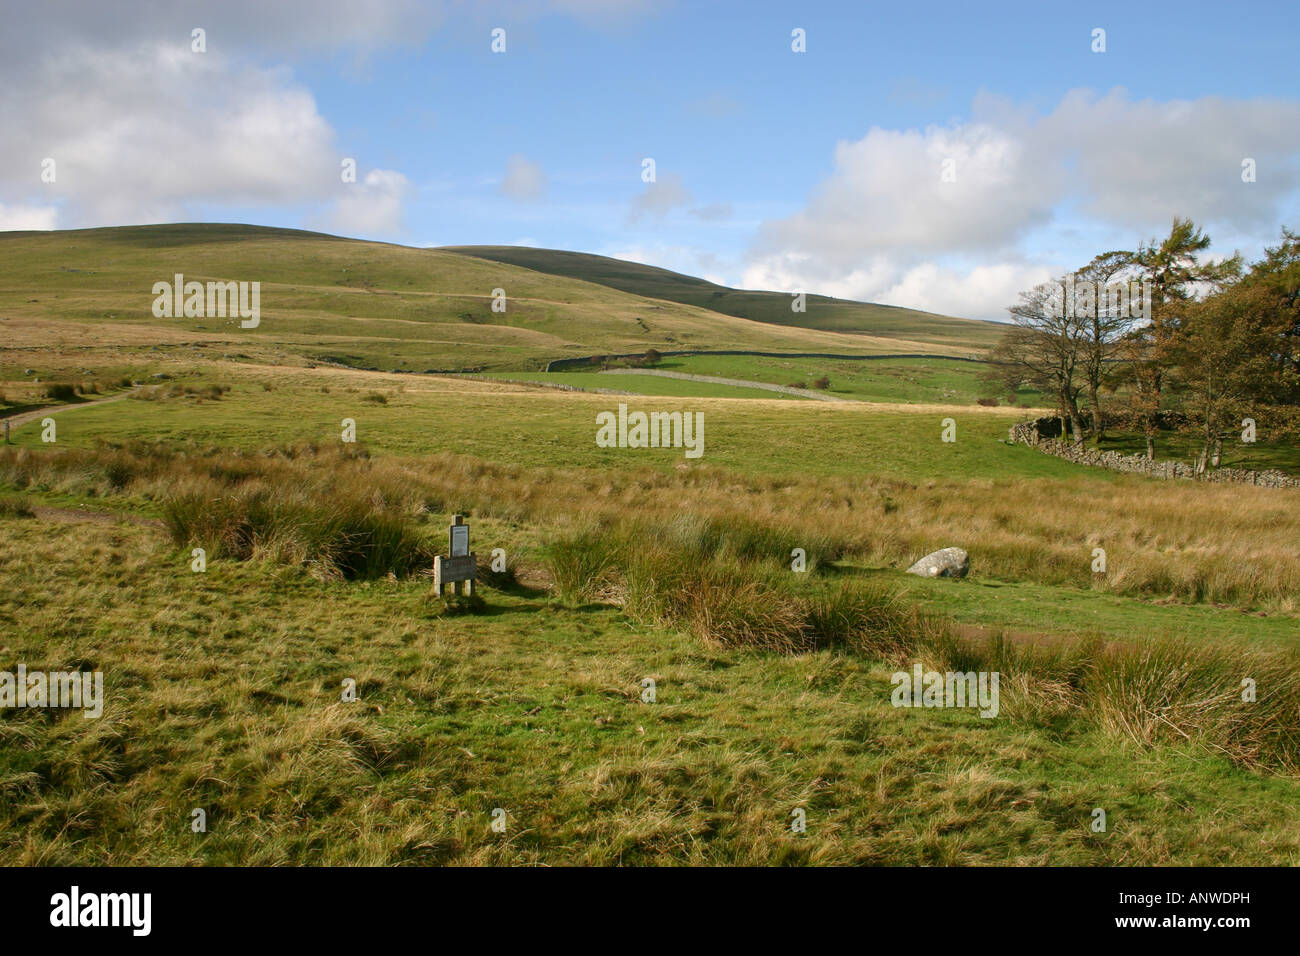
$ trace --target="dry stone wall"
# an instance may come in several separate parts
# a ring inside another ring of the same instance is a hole
[[[1059,418],[1052,417],[1016,424],[1009,431],[1010,444],[1025,444],[1045,453],[1082,465],[1139,474],[1162,479],[1198,479],[1191,464],[1169,460],[1149,460],[1143,455],[1127,455],[1111,450],[1099,450],[1060,439],[1061,425]],[[1300,487],[1300,479],[1275,470],[1256,471],[1231,468],[1211,469],[1199,478],[1204,481],[1239,483],[1272,488]]]

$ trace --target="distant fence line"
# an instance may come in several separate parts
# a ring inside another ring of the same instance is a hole
[[[694,355],[717,356],[745,356],[783,358],[813,358],[855,360],[876,360],[921,359],[960,361],[983,364],[985,360],[977,358],[921,353],[874,354],[864,355],[809,352],[778,352],[739,350],[706,350],[689,349],[683,350],[658,351],[663,357]],[[545,371],[550,372],[592,364],[597,360],[607,359],[613,361],[643,357],[644,351],[621,354],[601,354],[577,358],[556,359],[549,362]]]
[[[1049,417],[1016,424],[1009,429],[1009,443],[1027,445],[1047,454],[1081,465],[1143,475],[1160,479],[1194,479],[1203,481],[1236,483],[1275,488],[1300,487],[1300,479],[1272,469],[1258,471],[1233,468],[1210,469],[1198,476],[1193,465],[1175,460],[1150,460],[1144,455],[1127,455],[1111,450],[1098,450],[1055,437],[1062,431],[1059,418]]]

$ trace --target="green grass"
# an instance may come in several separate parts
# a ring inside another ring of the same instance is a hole
[[[541,389],[526,395],[481,393],[437,379],[420,392],[413,378],[409,388],[387,387],[388,403],[382,407],[363,400],[364,393],[332,388],[327,395],[304,384],[275,386],[270,392],[250,383],[235,384],[221,400],[126,401],[76,411],[59,420],[58,441],[72,447],[91,447],[97,440],[167,439],[238,448],[255,448],[301,440],[337,443],[344,417],[357,421],[357,439],[378,454],[418,455],[444,450],[521,465],[603,469],[636,465],[668,470],[685,461],[682,450],[598,448],[595,443],[595,415],[628,400],[620,395],[577,395]],[[1110,473],[1090,471],[1026,448],[1000,444],[1018,413],[979,409],[964,412],[872,410],[801,401],[757,404],[701,398],[677,403],[647,396],[644,408],[704,412],[706,448],[700,464],[765,474],[876,475],[908,479],[993,478],[1012,472],[1028,476],[1065,476],[1087,472],[1100,481],[1112,480]],[[40,445],[40,424],[33,422],[13,431],[15,445]],[[957,422],[957,442],[941,442],[942,420],[950,416]],[[781,407],[799,408],[798,416]]]
[[[888,664],[830,650],[792,656],[704,647],[686,633],[631,625],[613,608],[563,607],[534,592],[487,592],[487,614],[437,617],[422,582],[323,582],[265,564],[213,561],[201,576],[153,530],[124,526],[60,526],[19,519],[0,558],[7,660],[104,670],[107,702],[102,719],[7,711],[0,720],[0,845],[16,864],[531,863],[1194,865],[1297,863],[1300,843],[1293,824],[1296,781],[1247,772],[1178,744],[1138,747],[1084,722],[1065,720],[1044,728],[1012,717],[984,721],[971,712],[891,708]],[[486,521],[475,526],[481,549],[503,538]],[[1094,806],[1107,810],[1107,833],[1089,832]],[[807,811],[807,834],[788,830],[796,806]],[[190,832],[191,810],[208,813],[208,833]],[[360,700],[340,702],[343,679],[355,679]],[[507,833],[491,832],[491,813],[507,812]],[[656,703],[641,702],[642,680],[656,681]]]
[[[965,363],[884,362],[800,369],[879,401],[944,403],[914,410],[804,401],[753,401],[740,390],[624,398],[453,379],[269,366],[281,348],[247,352],[136,344],[112,353],[112,367],[160,385],[139,397],[58,414],[58,444],[42,445],[39,422],[15,430],[16,449],[0,451],[0,667],[102,669],[108,698],[104,717],[0,709],[0,851],[15,864],[831,864],[1202,865],[1300,864],[1295,818],[1296,594],[1293,493],[1169,483],[1081,468],[1001,441],[1023,411],[962,406],[978,396]],[[912,662],[1003,672],[1003,714],[987,721],[968,711],[893,708],[889,675]],[[705,455],[596,448],[595,414],[618,405],[705,413]],[[453,512],[468,513],[479,560],[503,547],[513,571],[481,586],[482,608],[432,598],[427,563]],[[951,543],[972,550],[972,578],[931,582],[901,573],[916,556]],[[88,354],[4,359],[66,382]],[[703,374],[785,376],[783,360],[702,367]],[[695,387],[695,383],[582,373],[603,387]],[[1090,590],[1089,551],[1098,543],[1110,550],[1111,576]],[[1241,674],[1260,677],[1259,710],[1237,702]],[[209,545],[208,572],[190,572],[190,546]],[[341,418],[356,419],[359,444],[339,447]],[[793,546],[808,550],[809,575],[788,569]],[[808,834],[789,832],[794,807],[808,811]],[[212,233],[170,233],[182,252]],[[193,808],[209,812],[206,835],[189,830]],[[942,417],[957,420],[958,442],[940,441]],[[1091,833],[1092,808],[1107,810],[1108,832]],[[505,835],[489,828],[496,807],[509,814]],[[656,703],[641,701],[644,679],[656,682]],[[349,677],[361,699],[339,699]]]
[[[955,360],[921,359],[842,360],[813,358],[777,358],[749,356],[692,355],[666,357],[656,367],[662,370],[758,381],[775,385],[808,384],[825,374],[830,380],[829,394],[871,402],[975,405],[979,398],[993,398],[1005,406],[1008,398],[978,381],[983,365]],[[1044,398],[1032,389],[1023,388],[1017,392],[1017,404],[1032,407],[1044,403]]]
[[[1254,642],[1266,645],[1300,646],[1300,622],[1293,616],[1275,616],[1226,607],[1161,603],[1104,591],[1035,583],[998,581],[978,574],[963,580],[931,580],[912,576],[875,572],[904,589],[909,599],[928,611],[964,624],[1025,634],[1062,636],[1093,635],[1112,641],[1141,643],[1175,635],[1196,642]]]

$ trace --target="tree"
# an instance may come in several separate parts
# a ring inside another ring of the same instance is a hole
[[[1277,382],[1276,351],[1282,328],[1264,305],[1268,291],[1259,285],[1231,287],[1185,309],[1183,323],[1170,350],[1177,389],[1183,394],[1184,406],[1199,432],[1202,446],[1195,466],[1198,473],[1219,465],[1223,438],[1240,427],[1241,417],[1254,414],[1275,393]]]
[[[1270,420],[1274,434],[1296,430],[1300,397],[1300,235],[1283,228],[1281,245],[1266,249],[1264,258],[1253,264],[1242,280],[1225,286],[1185,310],[1185,318],[1174,339],[1171,355],[1176,386],[1183,394],[1185,408],[1193,419],[1202,443],[1197,470],[1219,465],[1222,440],[1240,427],[1241,417]]]
[[[1284,227],[1282,231],[1282,242],[1276,247],[1265,248],[1265,258],[1253,264],[1239,286],[1244,290],[1257,290],[1256,306],[1277,333],[1278,339],[1269,353],[1275,363],[1276,379],[1271,401],[1280,405],[1300,405],[1300,235]]]
[[[1133,266],[1135,254],[1129,251],[1116,250],[1100,254],[1073,274],[1077,283],[1091,282],[1095,291],[1090,308],[1084,308],[1083,322],[1082,369],[1092,412],[1093,443],[1099,443],[1104,436],[1104,418],[1100,396],[1106,365],[1114,355],[1118,341],[1133,327],[1133,311],[1127,295],[1113,299],[1106,290],[1120,279],[1126,279]]]
[[[1206,284],[1217,289],[1241,275],[1241,257],[1237,254],[1219,262],[1202,262],[1197,256],[1209,248],[1211,241],[1190,219],[1175,217],[1169,236],[1158,243],[1154,239],[1142,244],[1132,261],[1136,278],[1150,286],[1149,323],[1131,333],[1126,340],[1128,358],[1132,366],[1134,391],[1132,405],[1143,428],[1149,459],[1154,457],[1154,439],[1164,391],[1164,374],[1186,305],[1193,300],[1198,287]]]
[[[1078,443],[1083,440],[1082,419],[1078,405],[1082,384],[1079,372],[1087,336],[1082,318],[1064,305],[1065,282],[1044,282],[1028,291],[1020,293],[1020,303],[1008,309],[1015,321],[989,356],[1006,382],[1016,379],[1056,398],[1060,414],[1068,420],[1074,441]]]

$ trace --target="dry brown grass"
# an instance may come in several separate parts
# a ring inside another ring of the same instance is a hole
[[[1100,484],[1086,479],[910,482],[873,477],[796,479],[747,476],[703,466],[672,474],[650,470],[594,474],[489,464],[459,455],[372,459],[331,446],[294,445],[271,452],[186,453],[134,443],[118,448],[40,453],[14,448],[0,450],[0,481],[16,487],[91,495],[120,494],[159,500],[180,488],[217,493],[254,477],[269,487],[299,487],[325,472],[342,488],[374,499],[393,511],[409,513],[468,511],[500,519],[537,521],[561,530],[584,522],[636,514],[651,523],[669,524],[684,511],[720,525],[754,524],[789,528],[793,515],[810,540],[832,542],[838,556],[869,566],[902,568],[933,549],[956,544],[972,552],[975,576],[1097,588],[1122,594],[1292,612],[1300,608],[1300,491],[1208,484],[1152,482],[1133,477]],[[1094,547],[1107,550],[1108,574],[1094,574],[1091,568]]]

